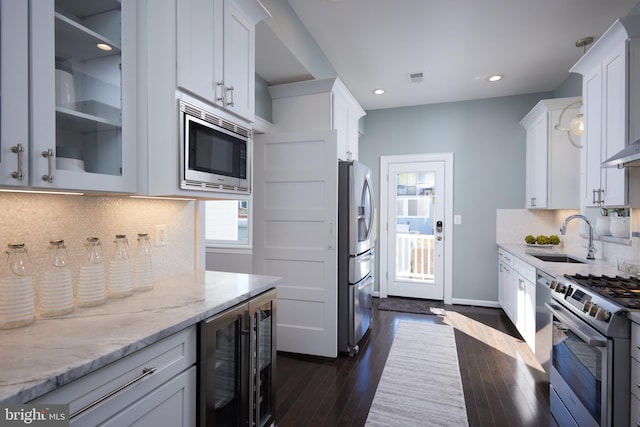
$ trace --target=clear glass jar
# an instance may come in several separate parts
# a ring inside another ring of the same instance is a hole
[[[88,307],[100,305],[106,302],[107,297],[106,290],[106,285],[104,255],[99,238],[95,237],[88,237],[85,244],[87,256],[81,266],[78,283],[77,298],[78,306],[84,307]]]
[[[7,257],[7,263],[0,271],[0,329],[6,329],[15,328],[31,324],[35,319],[35,297],[32,277],[33,271],[32,265],[27,252],[27,248],[24,243],[8,244]]]
[[[152,290],[153,286],[152,255],[148,233],[138,233],[137,238],[137,246],[133,265],[134,289],[138,291]]]
[[[133,284],[133,273],[129,247],[126,235],[116,235],[115,244],[115,251],[110,263],[107,284],[108,296],[114,298],[124,298],[132,295],[134,291]]]
[[[74,310],[74,301],[72,275],[69,266],[69,259],[64,240],[51,240],[49,248],[49,258],[50,262],[49,266],[45,269],[42,280],[38,289],[38,300],[39,312],[42,317],[51,317],[64,315],[70,313]]]

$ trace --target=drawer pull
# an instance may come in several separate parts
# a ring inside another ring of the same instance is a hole
[[[97,399],[76,412],[70,415],[70,419],[78,416],[103,402],[111,397],[127,388],[132,385],[140,381],[146,377],[152,374],[156,371],[156,367],[149,368],[145,367],[142,371],[142,374],[119,387],[112,391]]]

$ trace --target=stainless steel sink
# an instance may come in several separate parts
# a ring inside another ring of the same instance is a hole
[[[542,261],[548,262],[571,263],[584,264],[589,262],[582,259],[565,254],[528,254]]]

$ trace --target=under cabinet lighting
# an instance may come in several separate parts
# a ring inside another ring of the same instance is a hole
[[[54,191],[34,190],[9,189],[8,189],[0,189],[0,193],[16,193],[35,194],[58,195],[69,195],[82,196],[86,194],[79,192]]]
[[[113,48],[109,45],[104,43],[99,43],[95,46],[99,47],[97,48],[104,51],[111,51],[112,49]]]
[[[163,200],[168,200],[189,201],[196,201],[199,199],[193,198],[181,197],[159,196],[147,196],[135,195],[131,195],[130,198],[146,199]]]
[[[497,74],[489,76],[487,80],[490,82],[496,82],[502,80],[504,76],[500,74]]]

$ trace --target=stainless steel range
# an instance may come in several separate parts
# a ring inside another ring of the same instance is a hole
[[[551,411],[560,426],[629,426],[630,379],[630,323],[626,313],[631,309],[640,309],[640,281],[621,277],[566,275],[550,282],[551,298],[547,305],[553,316],[553,338],[550,379]]]

